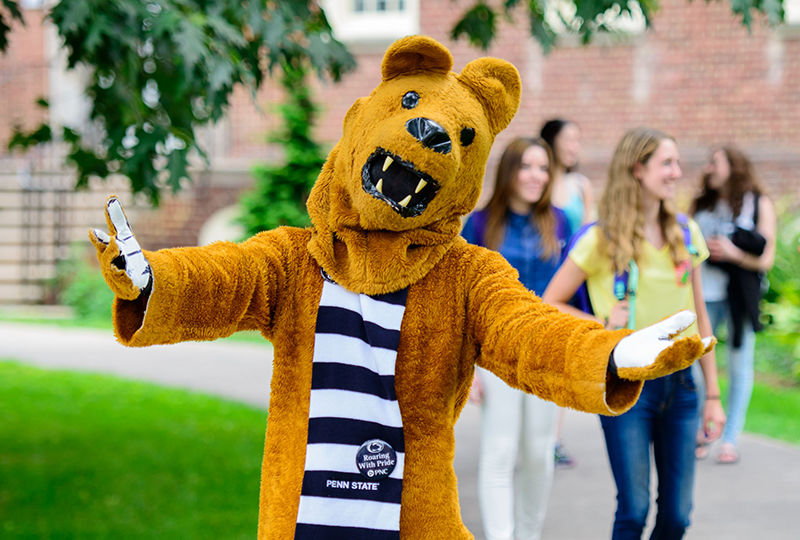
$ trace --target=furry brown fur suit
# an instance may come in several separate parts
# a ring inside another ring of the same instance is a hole
[[[471,62],[459,73],[453,73],[450,52],[430,38],[412,37],[398,41],[385,53],[381,83],[370,95],[355,102],[344,119],[343,136],[329,156],[307,202],[313,228],[281,228],[258,235],[240,244],[218,243],[205,247],[144,252],[152,268],[152,293],[140,297],[110,263],[120,253],[113,239],[107,246],[96,242],[107,280],[116,293],[114,320],[117,337],[125,345],[138,346],[220,338],[240,330],[258,330],[274,344],[274,366],[261,483],[258,538],[284,540],[294,537],[304,473],[317,313],[325,274],[351,292],[375,295],[408,289],[396,360],[394,383],[406,440],[399,528],[401,539],[472,539],[461,521],[454,470],[454,425],[466,401],[476,364],[490,370],[509,384],[564,406],[597,413],[620,414],[635,403],[644,378],[654,378],[687,366],[705,351],[697,336],[682,340],[648,369],[627,371],[628,381],[608,372],[609,355],[628,330],[606,331],[600,325],[566,315],[545,304],[519,284],[516,271],[498,254],[466,243],[458,236],[461,216],[471,212],[478,198],[488,155],[495,135],[509,124],[519,104],[520,82],[516,69],[505,61],[485,57]]]

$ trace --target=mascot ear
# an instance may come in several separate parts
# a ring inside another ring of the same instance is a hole
[[[425,36],[410,36],[399,40],[392,44],[385,54],[382,64],[382,80],[387,81],[397,76],[422,71],[431,71],[446,74],[452,69],[453,60],[449,51],[442,45],[433,39]]]
[[[519,73],[515,67],[507,61],[485,57],[469,62],[458,76],[459,80],[469,88],[481,102],[494,135],[503,130],[510,122],[516,113],[520,103],[521,83]]]

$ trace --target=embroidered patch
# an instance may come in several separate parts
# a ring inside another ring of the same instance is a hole
[[[675,268],[676,276],[676,281],[679,286],[683,286],[689,283],[691,272],[691,262],[688,260],[684,260],[679,263]]]

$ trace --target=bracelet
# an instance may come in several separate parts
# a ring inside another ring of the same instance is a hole
[[[709,395],[705,397],[706,401],[711,400],[720,400],[720,395],[718,394],[714,395]]]

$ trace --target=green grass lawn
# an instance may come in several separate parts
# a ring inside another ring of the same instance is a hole
[[[259,479],[266,415],[265,411],[207,396],[104,376],[44,370],[7,361],[0,361],[0,538],[71,538],[102,537],[125,538],[254,538],[257,527]]]
[[[800,444],[800,388],[789,379],[781,377],[771,370],[759,373],[759,364],[763,364],[766,357],[776,357],[787,353],[766,334],[759,334],[756,346],[756,378],[745,424],[745,431],[764,435],[796,444]],[[727,411],[727,397],[729,382],[726,366],[727,355],[725,343],[720,343],[717,348],[717,362],[720,367],[719,380],[724,405]]]
[[[106,538],[253,538],[257,527],[259,475],[266,415],[265,411],[203,395],[100,375],[45,370],[0,360],[0,538]],[[755,387],[746,425],[747,430],[800,445],[800,388],[758,381]],[[724,395],[728,380],[723,372],[720,379]]]
[[[800,388],[778,384],[759,381],[757,376],[747,414],[744,431],[763,435],[800,445]],[[728,378],[726,372],[720,372],[720,385],[723,402],[727,413]]]

